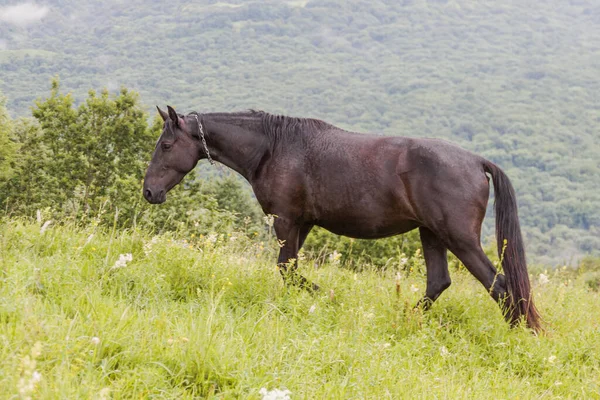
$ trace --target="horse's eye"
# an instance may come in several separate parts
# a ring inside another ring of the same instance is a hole
[[[162,150],[165,151],[169,150],[172,146],[172,144],[171,143],[167,143],[163,142],[161,145]]]

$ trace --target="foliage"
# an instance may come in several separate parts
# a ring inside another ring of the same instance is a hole
[[[96,226],[46,225],[44,218],[38,223],[8,218],[0,223],[0,339],[0,384],[6,397],[61,398],[239,398],[258,399],[261,388],[291,390],[291,398],[337,399],[356,398],[594,398],[600,389],[599,322],[600,304],[598,292],[588,290],[578,272],[563,268],[533,276],[534,296],[545,320],[546,333],[538,337],[522,328],[509,329],[492,299],[472,277],[460,271],[452,271],[453,284],[426,314],[412,308],[424,291],[425,277],[417,273],[402,277],[396,290],[396,270],[353,272],[326,261],[316,269],[301,267],[303,273],[323,286],[323,292],[312,296],[301,290],[285,289],[274,265],[276,247],[263,250],[243,234],[230,237],[218,234],[175,241],[170,234],[151,236],[139,230],[114,231]]]
[[[233,225],[246,225],[246,229],[255,233],[260,232],[260,218],[255,204],[237,180],[231,177],[215,177],[207,181],[201,179],[195,174],[190,174],[181,185],[169,194],[169,202],[161,207],[150,207],[141,196],[141,184],[146,165],[162,126],[158,117],[150,127],[146,122],[147,117],[138,104],[137,94],[123,88],[119,94],[113,97],[106,90],[98,94],[90,90],[87,100],[78,107],[74,107],[73,96],[61,93],[58,80],[53,80],[50,96],[46,99],[37,101],[33,111],[34,120],[21,118],[11,125],[3,124],[19,146],[18,158],[15,147],[6,146],[7,156],[16,160],[10,164],[15,171],[12,178],[0,185],[0,203],[10,214],[32,216],[41,211],[55,219],[69,219],[85,223],[92,221],[111,226],[115,221],[118,227],[130,227],[140,224],[157,232],[170,231],[198,235],[219,229],[223,232],[231,231]]]
[[[315,227],[307,238],[303,248],[309,257],[315,259],[319,262],[335,261],[353,270],[369,269],[373,267],[381,269],[399,269],[410,270],[414,263],[408,262],[415,256],[420,255],[421,245],[418,230],[414,230],[406,234],[375,240],[363,240],[334,235],[321,228]]]
[[[0,184],[12,175],[13,171],[15,154],[16,154],[16,146],[12,139],[12,122],[5,107],[5,100],[0,93]]]

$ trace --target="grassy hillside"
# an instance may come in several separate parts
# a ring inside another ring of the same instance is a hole
[[[353,273],[328,263],[311,269],[312,261],[305,261],[303,271],[326,289],[314,297],[302,291],[284,289],[274,265],[274,249],[238,236],[227,237],[211,236],[178,241],[167,236],[151,237],[139,232],[104,232],[95,227],[51,226],[6,219],[0,223],[0,385],[3,398],[34,396],[41,399],[70,398],[260,398],[259,389],[290,389],[293,399],[504,398],[593,398],[599,394],[600,356],[599,322],[600,306],[598,295],[585,284],[586,276],[560,269],[549,274],[549,283],[534,273],[535,299],[546,321],[547,333],[539,338],[522,329],[509,330],[492,300],[472,277],[460,270],[452,272],[454,284],[427,314],[412,310],[424,287],[424,277],[416,273],[402,277],[397,293],[394,271]]]
[[[3,23],[0,29],[0,88],[8,97],[12,114],[26,114],[33,99],[46,93],[51,75],[60,74],[64,87],[81,100],[90,88],[106,87],[113,91],[124,85],[139,92],[149,109],[155,104],[169,103],[183,110],[220,111],[254,108],[293,115],[319,117],[349,129],[399,135],[448,138],[493,160],[506,169],[517,189],[529,248],[539,258],[554,265],[585,253],[600,251],[600,160],[599,110],[600,6],[593,0],[517,2],[455,0],[351,1],[340,0],[195,2],[143,0],[103,3],[68,0],[47,0],[47,14],[38,22],[25,26]]]

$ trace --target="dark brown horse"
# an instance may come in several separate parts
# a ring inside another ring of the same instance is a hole
[[[501,306],[508,321],[515,325],[523,316],[531,329],[540,330],[539,316],[532,300],[514,190],[508,178],[500,168],[488,160],[442,140],[368,135],[348,132],[320,120],[271,115],[263,112],[218,113],[179,115],[170,106],[167,113],[158,109],[165,123],[144,180],[144,196],[150,203],[165,202],[167,192],[192,170],[200,159],[216,160],[241,174],[251,185],[264,213],[276,215],[274,226],[277,238],[283,242],[278,261],[284,278],[312,290],[319,288],[296,272],[296,261],[287,269],[290,260],[296,260],[298,252],[313,226],[320,226],[334,233],[351,237],[375,239],[399,234],[419,228],[427,271],[427,291],[420,303],[426,310],[451,283],[447,262],[447,250],[453,252]],[[495,190],[496,236],[505,276],[498,273],[481,248],[480,232],[489,196],[489,178],[490,174]]]

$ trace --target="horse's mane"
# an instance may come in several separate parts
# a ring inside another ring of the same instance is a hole
[[[258,116],[262,119],[264,132],[268,137],[275,139],[282,139],[289,135],[296,135],[302,132],[308,131],[313,132],[318,130],[333,127],[328,123],[319,119],[292,117],[272,114],[262,111],[249,110],[250,112]]]
[[[299,134],[304,133],[311,133],[322,129],[333,128],[333,125],[319,119],[294,117],[272,114],[264,111],[249,109],[251,110],[231,113],[213,113],[207,114],[213,117],[228,119],[232,118],[237,119],[237,124],[245,125],[244,120],[261,121],[263,134],[270,139],[277,141],[298,138]],[[191,113],[201,115],[196,112]]]

